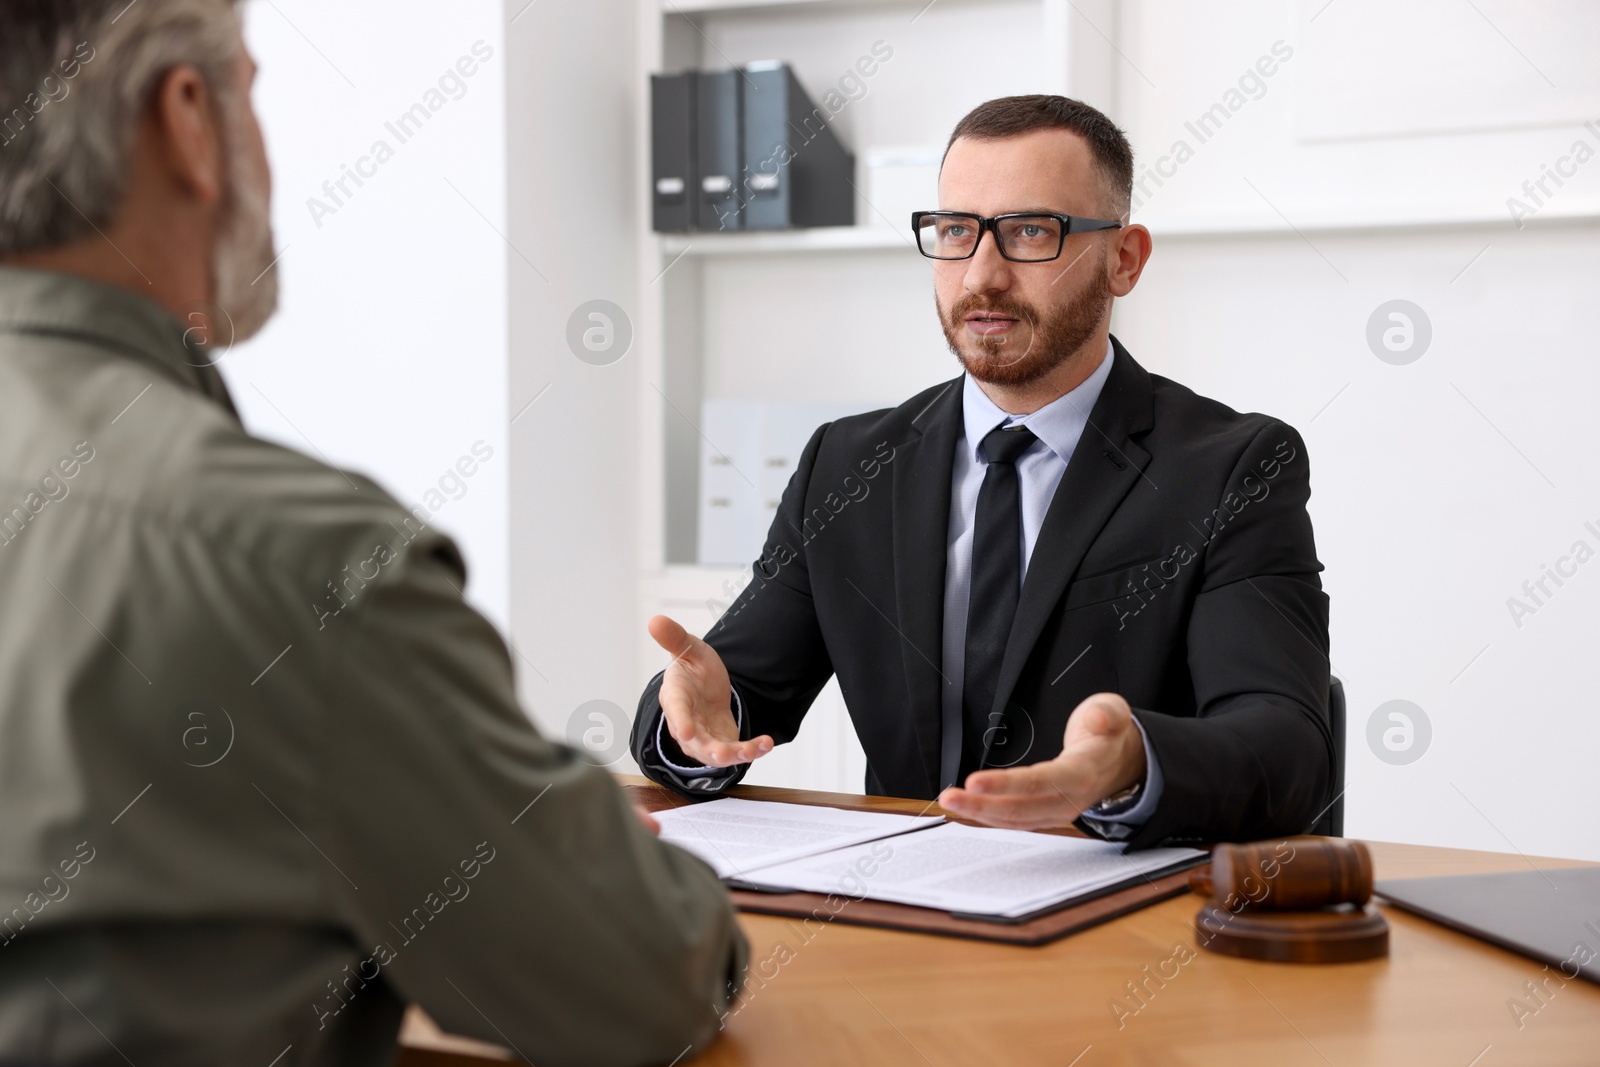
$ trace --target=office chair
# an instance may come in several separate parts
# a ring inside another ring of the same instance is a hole
[[[1330,803],[1309,832],[1316,835],[1343,837],[1344,820],[1346,702],[1342,681],[1336,677],[1331,679],[1328,703],[1328,722],[1333,740],[1335,759],[1335,772],[1329,793]]]

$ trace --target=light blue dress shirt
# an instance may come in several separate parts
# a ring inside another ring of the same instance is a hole
[[[963,697],[965,645],[972,570],[972,550],[978,497],[988,467],[976,454],[986,434],[1001,426],[1024,425],[1039,438],[1017,459],[1022,527],[1022,573],[1024,577],[1048,509],[1111,370],[1113,358],[1110,343],[1098,367],[1076,388],[1029,415],[1013,416],[998,408],[969,375],[963,379],[963,433],[956,439],[948,531],[942,647],[941,719],[946,738],[959,738],[964,727]],[[1158,802],[1163,786],[1160,767],[1141,725],[1148,771],[1137,804],[1120,814],[1095,814],[1096,821],[1119,823],[1131,828],[1148,820]],[[941,782],[941,788],[956,783]]]

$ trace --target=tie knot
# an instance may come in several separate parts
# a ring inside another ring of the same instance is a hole
[[[986,463],[1014,463],[1020,456],[1038,437],[1024,425],[1011,427],[997,427],[985,436],[980,447],[980,454]]]

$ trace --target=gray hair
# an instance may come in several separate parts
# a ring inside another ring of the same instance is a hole
[[[109,225],[125,194],[134,133],[161,78],[176,65],[197,67],[219,107],[219,120],[225,128],[236,91],[234,66],[240,50],[240,23],[235,0],[4,0],[6,29],[0,40],[0,258],[64,245]]]

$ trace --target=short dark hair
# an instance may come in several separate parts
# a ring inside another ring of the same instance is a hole
[[[1134,175],[1132,148],[1124,132],[1104,113],[1086,103],[1059,95],[1034,94],[997,98],[978,105],[957,123],[946,146],[945,155],[955,141],[963,137],[981,140],[999,139],[1042,129],[1065,129],[1077,134],[1087,142],[1119,214],[1129,211]]]

